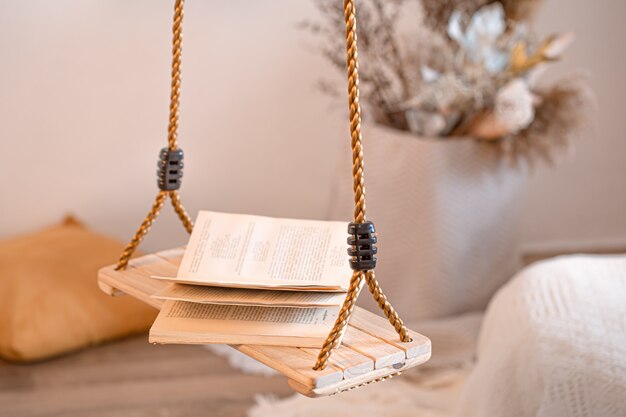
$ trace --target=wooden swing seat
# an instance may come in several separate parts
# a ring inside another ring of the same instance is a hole
[[[385,296],[375,276],[377,235],[373,222],[366,220],[361,129],[361,113],[359,101],[356,24],[354,0],[344,0],[344,18],[346,26],[346,42],[350,120],[350,139],[352,151],[354,203],[354,221],[348,224],[348,252],[350,266],[353,271],[345,298],[334,324],[320,350],[303,348],[250,345],[236,345],[232,347],[288,377],[290,386],[296,391],[310,397],[326,396],[390,378],[409,368],[422,364],[430,358],[431,344],[426,337],[408,330]],[[129,294],[156,308],[161,308],[162,301],[151,297],[168,283],[151,278],[152,275],[175,276],[185,250],[178,248],[130,260],[133,254],[158,216],[165,202],[169,198],[186,231],[192,234],[193,222],[182,205],[179,193],[183,168],[183,153],[178,144],[178,135],[181,71],[183,0],[176,0],[174,8],[170,108],[168,131],[168,146],[160,151],[157,175],[158,193],[150,210],[115,264],[100,270],[97,278],[101,289],[111,295]],[[384,312],[387,319],[355,306],[362,282],[367,284],[370,293]],[[303,183],[309,180],[305,175]]]
[[[286,376],[289,384],[294,390],[306,396],[315,397],[331,395],[373,382],[377,382],[395,375],[409,368],[417,366],[427,361],[431,354],[431,344],[429,339],[420,334],[410,331],[411,342],[401,342],[397,334],[385,318],[361,308],[355,307],[346,330],[342,345],[334,351],[325,370],[312,370],[318,354],[318,349],[287,347],[248,345],[230,345],[234,348]],[[185,248],[176,248],[136,258],[130,261],[127,270],[116,270],[116,265],[104,267],[98,272],[98,284],[101,290],[112,296],[127,294],[160,310],[163,301],[150,296],[165,288],[169,283],[151,277],[150,275],[175,276]]]

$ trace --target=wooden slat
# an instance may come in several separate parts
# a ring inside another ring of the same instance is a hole
[[[343,340],[343,344],[364,355],[371,358],[374,362],[374,368],[379,369],[401,363],[405,361],[405,352],[397,347],[369,334],[349,325],[346,330]]]
[[[177,267],[179,266],[182,260],[185,251],[185,247],[180,247],[178,248],[170,249],[158,252],[154,254],[166,260],[171,263]]]
[[[178,267],[158,256],[154,255],[147,255],[130,261],[129,265],[146,273],[148,276],[155,275],[166,277],[176,277],[178,271]]]
[[[341,369],[343,373],[343,379],[348,380],[374,370],[374,363],[373,359],[362,354],[344,345],[337,349],[333,352],[329,361],[330,365],[334,366]],[[303,350],[311,354],[316,358],[320,349],[303,348]]]
[[[306,352],[300,348],[253,345],[237,345],[233,347],[270,367],[292,379],[311,389],[318,388],[338,382],[342,381],[343,374],[341,369],[331,365],[327,366],[325,370],[315,371],[312,368],[315,363],[316,356]]]
[[[362,331],[383,339],[388,343],[393,345],[403,350],[407,359],[423,355],[431,349],[431,344],[429,339],[418,333],[409,330],[409,334],[413,341],[406,343],[401,342],[397,333],[386,318],[363,309],[355,308],[350,319],[350,325]]]

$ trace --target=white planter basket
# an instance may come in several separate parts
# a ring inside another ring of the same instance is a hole
[[[411,321],[448,316],[484,308],[495,291],[512,276],[519,266],[518,239],[521,194],[526,176],[523,169],[510,166],[488,147],[467,139],[426,139],[379,126],[365,125],[363,129],[367,210],[367,217],[375,223],[379,235],[377,276],[386,295],[405,320]],[[342,158],[331,205],[331,219],[350,220],[353,215],[353,201],[350,157]],[[373,307],[369,297],[361,297],[368,309]],[[350,155],[350,151],[344,148],[343,155]]]

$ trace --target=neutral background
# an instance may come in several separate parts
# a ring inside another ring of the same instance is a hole
[[[168,101],[172,1],[138,0],[0,0],[0,173],[3,192],[0,198],[0,238],[52,223],[71,211],[98,230],[127,240],[147,211],[156,192],[155,173],[158,150],[165,144]],[[348,141],[344,99],[334,101],[318,92],[314,83],[323,75],[341,77],[316,54],[317,42],[296,27],[298,22],[314,15],[310,0],[189,0],[186,8],[180,140],[187,154],[183,198],[192,215],[200,208],[296,217],[324,218],[337,159],[351,156],[339,153],[341,141]],[[539,33],[574,30],[578,41],[553,72],[553,76],[580,68],[590,74],[598,103],[595,130],[587,132],[556,169],[538,169],[532,176],[524,209],[523,243],[529,249],[549,250],[623,247],[626,243],[626,118],[622,115],[626,89],[622,76],[626,72],[625,25],[626,4],[618,0],[606,0],[600,5],[581,0],[551,0],[545,4],[536,24]],[[168,207],[145,246],[150,249],[181,243],[186,238]]]

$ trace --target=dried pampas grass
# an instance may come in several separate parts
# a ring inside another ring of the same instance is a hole
[[[549,63],[558,59],[571,40],[571,35],[551,35],[541,43],[525,26],[543,0],[422,0],[424,24],[410,31],[400,25],[400,18],[411,0],[363,0],[359,5],[359,54],[361,59],[360,78],[364,109],[377,123],[420,136],[436,137],[469,136],[488,142],[514,163],[526,159],[531,164],[538,160],[553,162],[556,151],[566,146],[571,138],[588,121],[592,101],[584,79],[566,79],[544,89],[535,88],[537,80]],[[323,55],[345,75],[345,28],[342,4],[334,0],[313,0],[324,19],[305,23],[304,27],[324,40],[321,46]],[[324,92],[334,92],[329,82],[319,84]],[[524,87],[507,91],[510,84]]]
[[[424,23],[433,30],[446,32],[448,23],[453,12],[458,10],[467,16],[471,16],[474,12],[484,5],[492,3],[494,0],[466,0],[462,1],[456,0],[422,0],[421,3],[424,16]]]
[[[534,92],[541,97],[541,102],[536,108],[536,114],[535,119],[531,125],[517,134],[506,137],[495,144],[512,163],[516,164],[522,161],[526,161],[532,166],[539,161],[544,161],[550,165],[554,165],[556,155],[568,147],[573,137],[589,125],[590,115],[595,109],[594,99],[586,81],[582,76],[563,79],[548,87]]]
[[[520,23],[523,22],[530,22],[534,17],[537,10],[542,2],[542,0],[501,0],[497,1],[491,0],[421,0],[424,16],[424,23],[433,30],[442,31],[446,30],[450,17],[454,11],[459,11],[465,15],[470,16],[482,6],[498,2],[502,4],[507,20]]]
[[[534,18],[543,0],[500,0],[504,8],[507,19],[517,22],[531,22]]]

